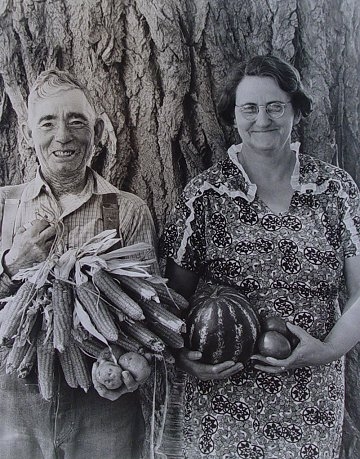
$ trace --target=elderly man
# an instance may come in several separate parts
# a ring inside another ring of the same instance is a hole
[[[40,75],[30,93],[28,104],[28,123],[21,127],[28,144],[35,149],[39,165],[36,176],[30,183],[0,189],[1,240],[2,250],[0,281],[0,296],[5,297],[15,292],[19,284],[12,281],[12,276],[22,269],[43,261],[48,255],[54,236],[54,229],[41,215],[49,212],[62,221],[64,229],[63,238],[64,249],[78,247],[92,237],[105,229],[109,229],[109,219],[117,229],[123,246],[145,241],[155,247],[155,231],[150,213],[144,202],[132,194],[118,190],[88,167],[95,143],[100,139],[104,124],[96,116],[89,94],[70,73],[51,69]],[[138,384],[129,373],[124,374],[125,389],[115,394],[106,390],[95,380],[94,385],[99,394],[92,387],[87,394],[80,389],[72,389],[68,387],[59,367],[55,373],[56,394],[50,402],[43,400],[39,393],[36,375],[31,375],[26,381],[19,380],[14,376],[5,374],[6,349],[1,348],[0,353],[0,455],[2,459],[38,459],[43,458],[86,459],[90,458],[113,459],[134,459],[139,458],[144,436],[144,422],[137,390]]]

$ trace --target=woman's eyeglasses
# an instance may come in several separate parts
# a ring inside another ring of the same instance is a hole
[[[260,107],[264,107],[269,118],[274,119],[278,119],[284,115],[286,105],[292,102],[280,102],[276,101],[274,102],[270,102],[265,105],[259,105],[250,103],[242,105],[235,105],[239,110],[244,118],[248,120],[252,121],[256,119],[258,115]]]

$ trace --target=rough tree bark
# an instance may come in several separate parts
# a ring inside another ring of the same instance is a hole
[[[224,154],[225,149],[236,137],[235,132],[220,123],[216,113],[216,98],[218,90],[235,62],[255,54],[273,53],[292,61],[296,65],[315,100],[315,110],[309,119],[301,123],[294,136],[302,142],[304,151],[344,167],[360,185],[359,130],[360,14],[357,0],[43,0],[0,0],[0,185],[16,183],[32,178],[36,165],[33,153],[27,148],[16,127],[26,118],[26,98],[30,87],[41,70],[55,66],[73,71],[91,90],[106,126],[105,134],[93,160],[93,166],[116,186],[136,193],[148,202],[160,233],[170,210],[186,182]],[[359,367],[354,359],[351,367],[354,373]]]

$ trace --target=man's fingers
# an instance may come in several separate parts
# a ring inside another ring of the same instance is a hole
[[[23,225],[23,228],[25,228],[25,230],[29,230],[36,233],[39,233],[49,226],[49,222],[45,221],[47,220],[34,219],[33,221],[27,222]]]
[[[133,377],[129,371],[123,371],[122,373],[123,381],[128,391],[128,392],[132,392],[136,390],[138,388],[139,384]]]
[[[41,236],[42,240],[46,240],[54,236],[56,232],[55,226],[51,225],[45,220],[33,220],[26,223],[18,229],[16,235],[25,233],[24,232],[28,232],[30,237]]]
[[[53,239],[56,234],[56,230],[55,226],[50,226],[50,225],[41,230],[39,234],[40,234],[41,239],[46,241],[50,239]]]

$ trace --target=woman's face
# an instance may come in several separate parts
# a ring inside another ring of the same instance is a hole
[[[281,89],[275,79],[269,77],[245,76],[238,85],[236,92],[236,98],[235,115],[237,128],[245,149],[257,152],[265,152],[280,151],[290,145],[290,137],[293,125],[298,122],[299,117],[295,115],[290,99],[290,95]],[[271,118],[264,107],[271,102],[278,102],[285,103],[284,112],[282,116],[278,118]],[[259,106],[257,115],[252,121],[245,118],[246,114],[239,108],[249,104]]]

